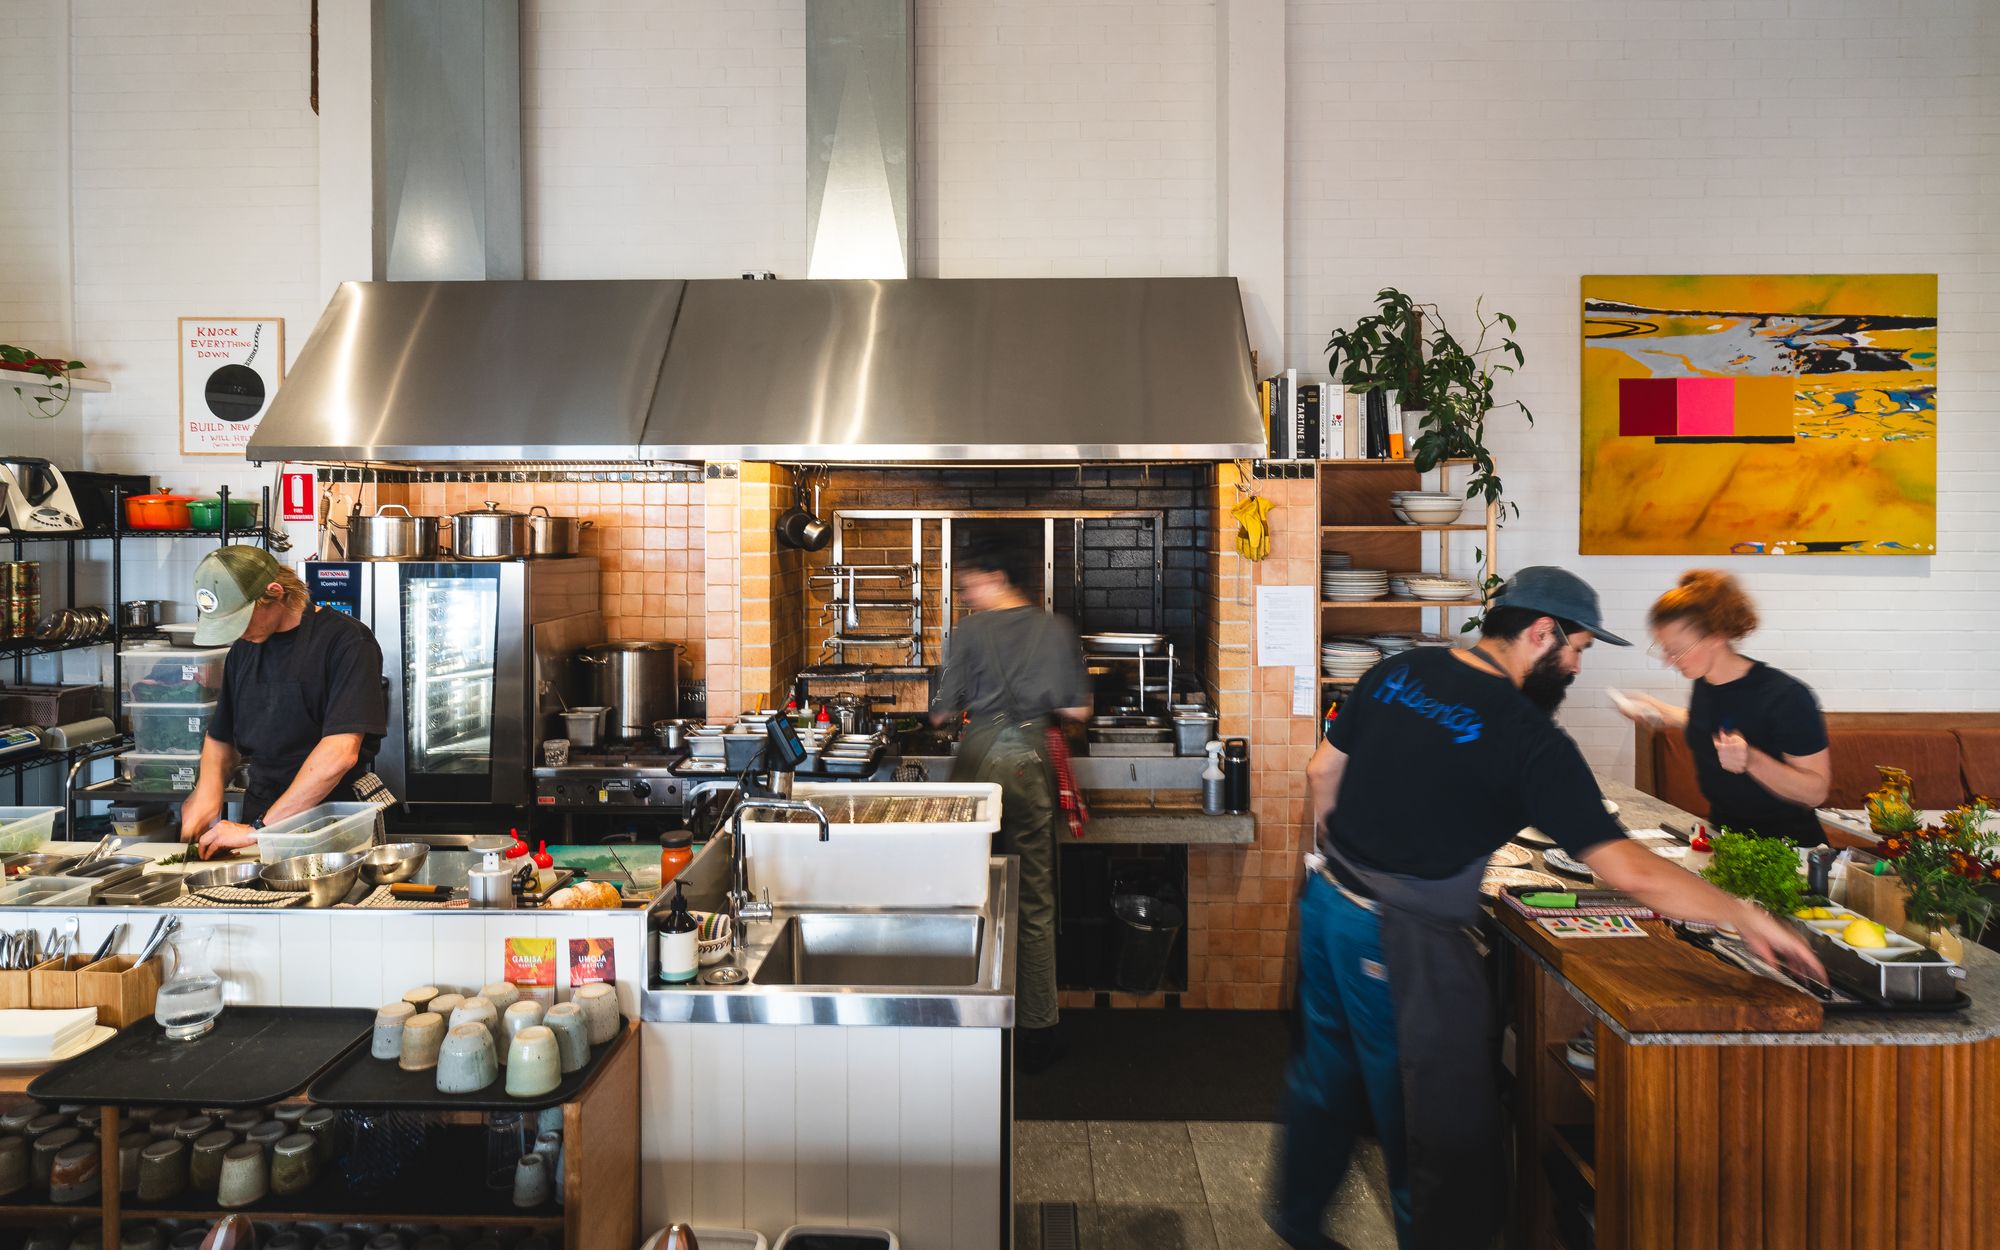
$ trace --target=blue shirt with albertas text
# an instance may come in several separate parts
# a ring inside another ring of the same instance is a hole
[[[1425,647],[1384,658],[1364,675],[1326,730],[1327,741],[1348,757],[1329,824],[1332,842],[1342,855],[1378,870],[1429,879],[1447,878],[1490,855],[1526,825],[1538,827],[1574,856],[1623,833],[1603,808],[1598,785],[1574,741],[1502,675],[1456,658],[1448,648]]]

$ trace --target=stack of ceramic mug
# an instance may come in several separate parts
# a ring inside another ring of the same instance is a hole
[[[545,1007],[539,998],[524,996],[508,981],[491,983],[469,997],[423,985],[377,1011],[370,1054],[380,1060],[394,1060],[405,1072],[433,1071],[439,1093],[468,1095],[488,1088],[505,1073],[505,1093],[518,1098],[542,1097],[556,1090],[565,1075],[579,1071],[589,1063],[591,1047],[614,1039],[622,1025],[614,987],[600,983],[578,987],[571,1002]]]

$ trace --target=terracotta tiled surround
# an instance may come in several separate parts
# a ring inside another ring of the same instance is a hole
[[[706,608],[704,535],[706,523],[704,483],[635,484],[597,483],[561,484],[437,483],[367,486],[363,504],[402,503],[420,515],[443,515],[477,509],[490,500],[517,512],[540,504],[555,513],[593,522],[583,533],[583,552],[598,558],[602,572],[602,605],[608,637],[683,642],[698,677],[708,658],[703,624]]]
[[[382,502],[407,501],[414,511],[439,514],[479,507],[488,498],[519,511],[536,504],[594,521],[584,546],[604,563],[604,605],[609,636],[682,640],[708,688],[710,718],[729,718],[753,704],[782,704],[800,667],[815,660],[823,631],[817,599],[807,593],[808,560],[825,560],[777,546],[772,527],[793,499],[793,473],[783,465],[711,464],[702,483],[537,485],[427,484],[380,488]],[[1314,585],[1317,577],[1318,522],[1314,481],[1259,481],[1256,489],[1271,501],[1272,556],[1256,565],[1237,555],[1232,509],[1239,501],[1237,467],[1222,465],[1211,489],[1203,664],[1224,735],[1251,741],[1257,843],[1249,847],[1192,847],[1189,854],[1189,987],[1181,1002],[1190,1007],[1271,1009],[1289,1002],[1295,965],[1296,897],[1305,832],[1304,767],[1316,741],[1317,716],[1290,715],[1289,670],[1252,667],[1253,604],[1257,585]],[[921,472],[839,477],[824,506],[965,506],[967,501],[948,490],[928,492]],[[905,523],[848,550],[849,560],[906,559],[908,527]],[[1116,1005],[1159,1005],[1163,997],[1119,995]],[[1066,1004],[1087,1005],[1092,996],[1068,994]],[[935,617],[936,586],[925,592]],[[934,636],[926,658],[937,662]]]

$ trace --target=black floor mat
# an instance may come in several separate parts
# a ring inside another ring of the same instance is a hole
[[[1014,1115],[1021,1120],[1170,1120],[1277,1121],[1281,1115],[1285,1066],[1292,1048],[1286,1013],[1266,1011],[1099,1009],[1062,1013],[1068,1053],[1040,1075],[1017,1075]]]

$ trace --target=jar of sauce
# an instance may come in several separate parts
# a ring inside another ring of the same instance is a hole
[[[675,831],[664,836],[661,844],[660,867],[660,885],[663,890],[693,859],[691,834],[685,831]]]

